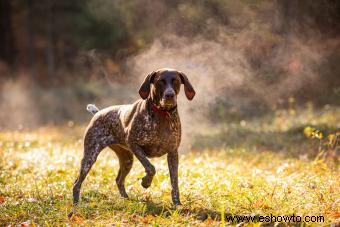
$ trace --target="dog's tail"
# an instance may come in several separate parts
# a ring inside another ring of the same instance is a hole
[[[93,114],[97,113],[99,110],[94,104],[88,104],[86,109],[88,109],[86,110]]]

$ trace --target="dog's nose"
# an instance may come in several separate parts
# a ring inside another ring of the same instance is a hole
[[[174,97],[174,93],[172,92],[167,92],[166,94],[165,92],[165,97],[166,99],[170,99]]]

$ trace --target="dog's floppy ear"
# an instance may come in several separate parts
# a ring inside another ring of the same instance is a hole
[[[181,81],[184,86],[184,88],[185,94],[188,100],[192,100],[193,99],[195,95],[195,91],[188,79],[186,75],[182,72],[179,72],[179,73],[181,80]]]
[[[146,99],[149,96],[150,92],[150,86],[152,82],[153,84],[153,80],[156,74],[156,72],[154,71],[150,73],[145,77],[145,78],[143,83],[141,85],[139,91],[139,93],[142,99]]]

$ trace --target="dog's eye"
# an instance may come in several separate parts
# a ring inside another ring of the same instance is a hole
[[[166,84],[165,80],[160,80],[156,83],[160,86],[164,86]]]
[[[174,86],[176,86],[176,87],[180,85],[178,80],[175,79],[172,81]]]

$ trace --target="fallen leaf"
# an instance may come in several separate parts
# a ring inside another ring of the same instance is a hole
[[[181,211],[182,214],[190,214],[191,210],[187,208],[183,208]]]
[[[340,211],[333,211],[335,212],[331,212],[331,216],[334,218],[340,218]]]
[[[32,226],[31,223],[31,221],[29,220],[24,222],[23,222],[18,225],[21,227],[27,227]]]
[[[71,221],[77,224],[82,224],[83,220],[82,216],[81,216],[78,214],[73,214],[71,218],[70,217],[70,221]]]
[[[263,199],[259,199],[256,201],[255,202],[253,205],[255,208],[262,208],[264,206],[264,202]]]
[[[0,204],[3,204],[5,201],[5,197],[1,196],[0,197]]]
[[[210,218],[212,217],[209,217],[203,222],[207,225],[212,225],[214,222],[215,221]]]
[[[154,216],[152,215],[148,215],[144,217],[140,220],[144,223],[147,224],[151,222],[154,218]]]

